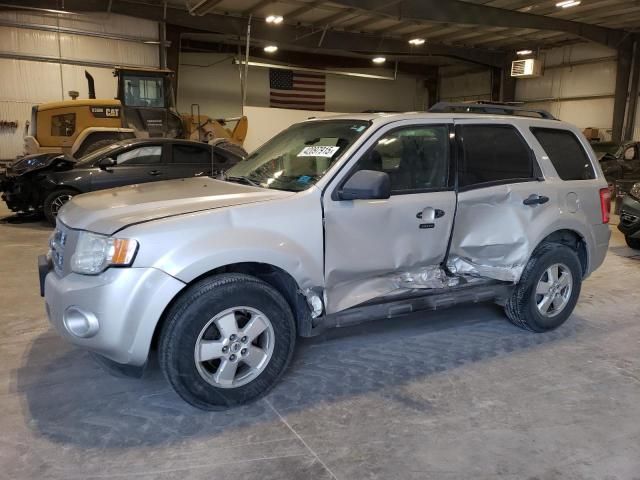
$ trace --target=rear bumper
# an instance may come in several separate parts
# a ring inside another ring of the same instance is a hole
[[[594,246],[589,255],[588,270],[588,274],[590,274],[602,265],[606,256],[608,249],[611,236],[610,224],[598,224],[593,227],[592,232],[593,232]]]
[[[640,201],[628,195],[623,198],[620,208],[620,221],[618,228],[625,236],[629,237],[640,238]]]

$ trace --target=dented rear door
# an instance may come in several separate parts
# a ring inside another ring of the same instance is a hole
[[[458,205],[447,264],[453,272],[512,282],[518,281],[531,252],[544,229],[553,223],[558,211],[558,199],[552,186],[544,180],[534,153],[525,138],[528,133],[507,122],[483,118],[478,120],[456,120],[456,136],[459,153],[457,163],[458,185]]]

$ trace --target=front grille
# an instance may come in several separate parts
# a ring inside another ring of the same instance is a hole
[[[52,263],[57,274],[62,276],[64,271],[65,247],[67,245],[68,235],[68,231],[66,227],[59,222],[58,221],[56,228],[49,241],[50,246]]]

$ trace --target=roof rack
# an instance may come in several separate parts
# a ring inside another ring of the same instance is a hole
[[[432,106],[428,111],[432,113],[473,113],[482,114],[505,115],[517,115],[521,113],[538,115],[541,119],[558,120],[551,114],[544,110],[534,109],[530,109],[517,106],[501,104],[483,103],[461,103],[439,102]]]

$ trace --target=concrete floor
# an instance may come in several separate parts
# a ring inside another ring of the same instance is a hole
[[[626,247],[616,230],[605,265],[585,283],[576,312],[562,328],[547,334],[526,333],[509,324],[495,305],[471,306],[335,331],[323,337],[301,342],[291,366],[280,384],[267,398],[248,406],[223,413],[205,413],[187,406],[170,389],[155,365],[142,380],[114,378],[95,365],[85,352],[71,347],[48,328],[37,286],[36,255],[45,251],[49,229],[40,223],[0,224],[0,306],[0,479],[76,479],[105,478],[170,479],[483,479],[640,479],[640,255]]]

